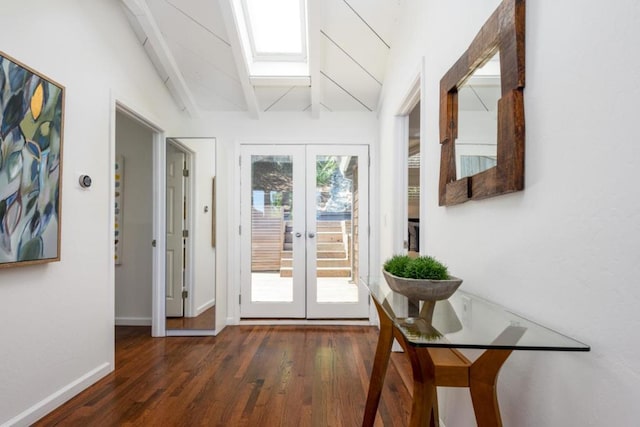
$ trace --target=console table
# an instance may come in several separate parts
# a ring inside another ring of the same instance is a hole
[[[399,342],[411,362],[413,377],[413,396],[410,426],[439,426],[436,386],[469,387],[478,427],[497,427],[502,426],[496,391],[497,377],[500,369],[513,350],[558,351],[590,351],[589,346],[523,318],[497,305],[469,293],[459,290],[449,299],[435,302],[424,302],[410,299],[391,290],[382,277],[367,277],[360,280],[368,288],[378,313],[380,322],[380,329],[362,426],[373,426],[394,338]],[[462,348],[486,350],[474,362],[470,361],[458,349]]]

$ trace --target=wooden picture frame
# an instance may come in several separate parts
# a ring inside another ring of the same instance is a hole
[[[14,267],[59,261],[61,245],[61,191],[65,87],[0,51],[0,268]]]
[[[439,206],[458,205],[471,199],[482,199],[524,189],[524,154],[525,132],[524,103],[523,89],[525,85],[525,0],[503,0],[478,33],[467,50],[443,77],[440,83],[440,130],[441,158],[439,192]],[[471,176],[458,179],[456,172],[455,143],[458,133],[458,90],[471,75],[498,51],[500,57],[501,97],[498,102],[497,162],[495,166]]]

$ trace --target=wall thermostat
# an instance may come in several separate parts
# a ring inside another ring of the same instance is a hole
[[[91,186],[92,182],[92,180],[90,176],[86,175],[81,175],[79,178],[79,183],[82,188],[88,188]]]

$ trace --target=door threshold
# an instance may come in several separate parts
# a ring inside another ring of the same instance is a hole
[[[241,319],[239,323],[241,325],[288,325],[327,326],[371,326],[374,324],[367,319]]]

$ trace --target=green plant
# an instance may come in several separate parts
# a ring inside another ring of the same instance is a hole
[[[328,186],[331,182],[331,178],[338,166],[338,164],[335,159],[331,158],[327,159],[316,161],[316,183],[317,187],[321,187]]]
[[[395,255],[387,260],[382,268],[388,272],[395,276],[404,277],[404,272],[408,264],[412,259],[406,255]]]
[[[384,269],[393,275],[399,277],[417,279],[444,280],[449,279],[448,269],[443,263],[430,256],[422,256],[415,258],[411,258],[405,255],[396,255],[385,262]]]

